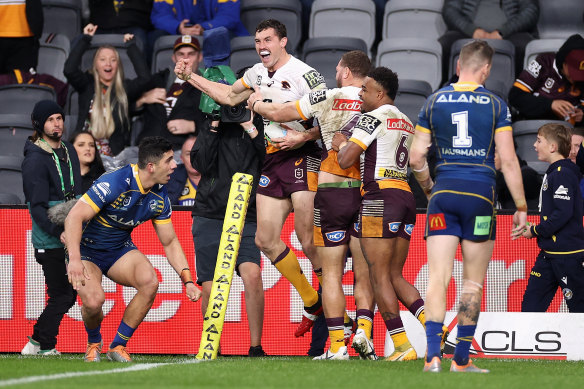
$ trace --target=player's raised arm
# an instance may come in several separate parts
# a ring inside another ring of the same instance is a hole
[[[92,219],[98,212],[82,198],[74,206],[69,213],[65,221],[65,228],[64,235],[69,258],[69,262],[67,268],[67,272],[69,281],[75,290],[79,290],[85,283],[85,279],[90,279],[81,261],[80,248],[81,237],[84,223]]]
[[[197,301],[201,296],[201,292],[194,284],[186,257],[170,220],[166,223],[158,223],[153,220],[153,225],[156,233],[164,249],[168,261],[177,273],[185,286],[188,298],[192,301]]]
[[[208,80],[203,77],[192,72],[192,64],[190,60],[186,59],[180,59],[175,66],[175,74],[181,79],[186,81],[199,90],[211,97],[218,104],[234,106],[246,100],[252,92],[252,90],[246,88],[243,84],[241,80],[237,80],[233,85],[222,84]]]

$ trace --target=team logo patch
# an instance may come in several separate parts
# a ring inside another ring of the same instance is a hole
[[[429,224],[429,230],[432,231],[438,230],[442,230],[446,229],[446,225],[445,218],[443,213],[438,213],[440,214],[431,214],[428,216]]]
[[[415,224],[406,224],[404,229],[406,233],[410,236],[411,236],[413,231],[414,225]]]
[[[381,123],[381,121],[376,118],[372,116],[366,114],[361,116],[359,120],[355,126],[356,129],[360,129],[368,133],[368,134],[372,134]]]
[[[547,78],[544,84],[544,87],[548,89],[548,90],[552,88],[555,82],[553,78]]]
[[[267,187],[269,185],[270,181],[270,180],[267,176],[263,175],[262,175],[259,180],[258,186],[259,185],[261,187]]]
[[[284,80],[284,81],[281,82],[281,85],[282,89],[291,89],[291,87],[290,83]]]
[[[345,231],[332,231],[334,232],[329,232],[325,234],[326,237],[329,241],[334,242],[339,242],[343,240],[345,236]]]
[[[401,224],[401,222],[390,222],[389,224],[388,222],[389,231],[393,233],[397,233]]]
[[[527,70],[533,77],[537,78],[542,67],[537,61],[533,60],[528,66]]]
[[[490,231],[491,221],[491,216],[476,216],[475,218],[474,235],[488,235]]]
[[[151,211],[153,211],[157,208],[157,204],[158,204],[157,200],[151,200],[148,205]]]
[[[547,191],[548,187],[547,175],[546,177],[545,175],[545,178],[542,184],[542,189],[543,191]]]
[[[326,83],[324,78],[320,73],[315,70],[310,70],[310,71],[306,73],[302,76],[307,83],[310,89],[313,89],[319,85]]]
[[[573,292],[572,290],[568,288],[564,288],[562,291],[563,294],[566,300],[570,300],[573,296]]]
[[[299,168],[295,169],[295,178],[298,179],[302,179],[304,176],[304,170],[302,168]]]
[[[128,197],[124,198],[123,202],[123,206],[126,207],[130,204],[131,200],[131,197]]]
[[[326,98],[326,91],[324,90],[317,90],[319,91],[314,91],[309,94],[309,101],[311,105],[314,105],[325,100]]]
[[[181,196],[185,196],[189,194],[190,190],[191,189],[187,186],[185,186],[182,191],[181,194]]]

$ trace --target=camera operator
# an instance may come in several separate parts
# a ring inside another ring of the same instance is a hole
[[[259,116],[253,119],[250,112],[242,105],[232,107],[222,107],[220,116],[216,112],[202,127],[191,151],[191,164],[201,174],[194,206],[192,231],[195,245],[197,283],[202,286],[202,312],[205,316],[211,290],[217,255],[232,177],[237,172],[253,175],[253,185],[236,265],[237,274],[243,279],[245,294],[246,309],[250,334],[250,347],[248,355],[252,357],[266,356],[261,345],[264,305],[264,298],[261,274],[261,254],[254,241],[257,227],[255,195],[265,154],[262,120]]]

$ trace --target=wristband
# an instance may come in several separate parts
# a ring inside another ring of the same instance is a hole
[[[252,104],[252,111],[256,112],[255,111],[254,108],[256,103],[258,102],[262,102],[262,100],[259,99],[255,100]]]
[[[257,130],[255,126],[253,126],[249,129],[245,129],[244,127],[244,130],[246,133],[251,135],[253,132]]]
[[[412,167],[412,171],[414,172],[418,172],[418,173],[422,172],[426,169],[429,168],[428,165],[427,160],[426,160],[423,166],[421,167],[423,168],[417,169],[413,169]]]
[[[180,272],[180,276],[181,280],[186,287],[186,284],[190,282],[192,283],[193,282],[190,270],[189,268],[185,268]]]
[[[184,286],[185,286],[190,283],[194,284],[194,282],[192,281],[186,281],[188,282],[184,282]]]
[[[517,206],[516,207],[518,212],[527,212],[527,205],[524,203],[523,205]]]

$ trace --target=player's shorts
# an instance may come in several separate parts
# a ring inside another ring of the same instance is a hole
[[[567,258],[549,258],[542,250],[538,256],[534,265],[531,271],[526,290],[524,294],[521,308],[522,312],[546,312],[554,297],[559,286],[561,290],[569,310],[571,313],[578,312],[584,312],[584,255],[582,256]]]
[[[202,283],[213,280],[223,225],[223,219],[212,219],[199,216],[194,216],[192,230],[195,249],[195,259],[197,284],[202,285]],[[249,261],[261,267],[261,256],[260,251],[255,244],[255,236],[258,225],[254,222],[246,221],[243,232],[235,268],[239,276],[238,266]]]
[[[449,235],[472,241],[495,240],[496,220],[494,207],[495,199],[495,189],[494,184],[479,181],[454,179],[438,179],[432,191],[432,195],[428,205],[426,223],[426,236],[441,235]]]
[[[137,248],[131,240],[127,240],[121,248],[102,250],[94,249],[81,244],[80,247],[81,259],[91,262],[98,266],[104,275],[106,275],[110,268],[125,254],[133,250],[137,250]]]
[[[277,198],[288,198],[292,193],[300,191],[317,191],[318,175],[322,154],[322,150],[313,142],[308,142],[300,148],[294,150],[282,151],[270,154],[266,154],[256,193]]]
[[[411,192],[395,188],[385,188],[368,191],[364,194],[360,211],[360,238],[394,238],[399,237],[410,240],[416,219],[416,208],[414,196]]]
[[[358,231],[357,226],[361,202],[360,181],[353,181],[351,182],[325,184],[319,184],[314,201],[314,245],[320,247],[333,247],[347,244],[351,236],[358,237]]]

